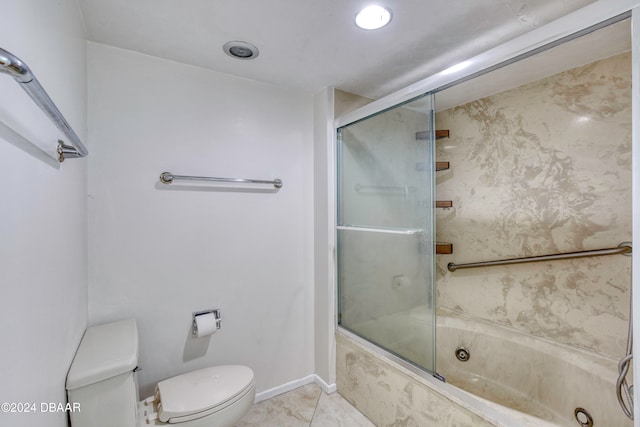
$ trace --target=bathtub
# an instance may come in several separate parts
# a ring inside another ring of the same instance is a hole
[[[446,382],[496,404],[536,417],[553,425],[572,427],[579,426],[575,413],[577,408],[584,410],[593,418],[593,427],[631,427],[634,423],[623,414],[616,397],[617,361],[601,355],[560,344],[519,332],[510,328],[439,312],[437,323],[437,341],[436,364],[438,373],[445,377]],[[463,346],[471,355],[466,362],[458,361],[455,350]],[[582,421],[587,418],[583,415],[578,415]]]
[[[579,409],[589,414],[595,427],[632,427],[634,423],[624,415],[618,404],[615,389],[617,374],[617,361],[605,356],[560,344],[519,332],[515,329],[439,311],[437,318],[437,334],[436,371],[445,378],[445,385],[425,375],[414,376],[417,384],[425,385],[487,421],[488,425],[528,427],[574,427],[582,425],[576,420],[575,410]],[[424,349],[419,326],[431,321],[423,308],[418,307],[408,312],[398,313],[359,325],[358,330],[386,331],[388,325],[403,324],[406,332],[393,346],[398,349],[418,343]],[[468,360],[463,362],[456,358],[456,350],[463,346],[469,353]],[[580,420],[587,426],[585,414],[579,414]],[[397,363],[397,357],[386,358],[391,363]],[[343,332],[358,340],[357,336],[347,331]],[[368,352],[373,346],[365,345],[363,349]],[[367,411],[359,408],[368,416]]]

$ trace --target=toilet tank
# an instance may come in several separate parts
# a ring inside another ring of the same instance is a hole
[[[135,370],[137,366],[139,353],[137,326],[135,319],[129,319],[87,328],[78,348],[67,377],[66,386],[69,404],[80,404],[80,410],[71,412],[71,426],[76,427],[135,427],[137,423],[138,388]]]

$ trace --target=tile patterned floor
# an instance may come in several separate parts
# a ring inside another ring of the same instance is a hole
[[[245,416],[235,427],[376,427],[369,420],[337,393],[327,394],[322,391],[320,387],[315,384],[309,384],[292,391],[255,404]]]

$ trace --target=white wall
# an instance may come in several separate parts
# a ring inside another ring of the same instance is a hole
[[[333,160],[334,144],[333,140],[334,90],[329,88],[314,95],[314,214],[314,315],[314,349],[315,373],[327,384],[331,385],[335,383],[335,342],[334,333],[336,320],[334,311],[335,305],[335,281],[332,275],[334,258],[334,244],[333,239],[327,239],[327,235],[333,235],[335,208],[334,203],[329,200],[329,189],[333,181]]]
[[[34,426],[67,426],[66,413],[41,412],[40,402],[66,403],[65,382],[67,372],[87,322],[87,260],[86,159],[69,160],[60,165],[49,157],[34,152],[33,145],[16,135],[13,131],[52,152],[61,136],[10,76],[2,74],[0,80],[0,166],[4,180],[0,188],[0,286],[2,290],[0,301],[0,335],[3,341],[0,356],[0,402],[30,402],[36,404],[36,413],[10,414],[0,413],[0,424],[25,427]],[[75,0],[44,1],[30,0],[4,0],[1,7],[0,46],[18,56],[29,66],[81,139],[86,137],[86,48],[79,11]]]
[[[141,337],[141,395],[150,393],[155,382],[166,377],[205,366],[229,363],[246,364],[255,370],[258,393],[313,373],[313,96],[89,42],[89,143],[92,154],[89,166],[89,315],[91,324],[127,317],[137,318]],[[159,184],[158,175],[164,171],[185,175],[270,179],[278,177],[285,182],[280,192],[242,192],[232,184],[214,192],[215,185]],[[209,308],[222,309],[222,329],[209,339],[190,339],[191,312]]]

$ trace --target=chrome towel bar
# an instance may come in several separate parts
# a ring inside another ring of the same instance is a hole
[[[61,162],[68,158],[76,158],[88,156],[88,151],[62,114],[58,109],[27,65],[14,55],[0,47],[0,71],[13,77],[19,83],[22,88],[57,127],[68,139],[72,145],[68,145],[58,139],[58,160]]]
[[[399,228],[377,227],[364,227],[348,225],[344,225],[335,227],[339,230],[348,231],[355,231],[370,232],[391,234],[408,235],[417,235],[422,234],[424,230],[420,229],[403,229]]]
[[[625,254],[630,255],[632,252],[632,246],[631,242],[623,242],[618,247],[605,249],[583,251],[567,253],[540,256],[516,258],[501,260],[461,264],[449,263],[447,267],[449,271],[455,271],[459,269],[492,266],[515,264],[523,263],[536,262],[559,260],[596,256],[600,256],[620,254]]]
[[[367,185],[355,184],[354,188],[356,192],[382,192],[380,193],[387,192],[394,192],[398,193],[407,194],[411,191],[415,191],[417,189],[412,186],[394,186],[372,185]]]
[[[264,184],[271,184],[277,189],[281,188],[283,184],[282,180],[278,179],[270,180],[261,180],[237,178],[225,178],[211,177],[189,176],[175,175],[169,172],[164,172],[160,174],[160,181],[165,184],[171,184],[175,180],[185,180],[208,181],[218,182],[235,183]]]

